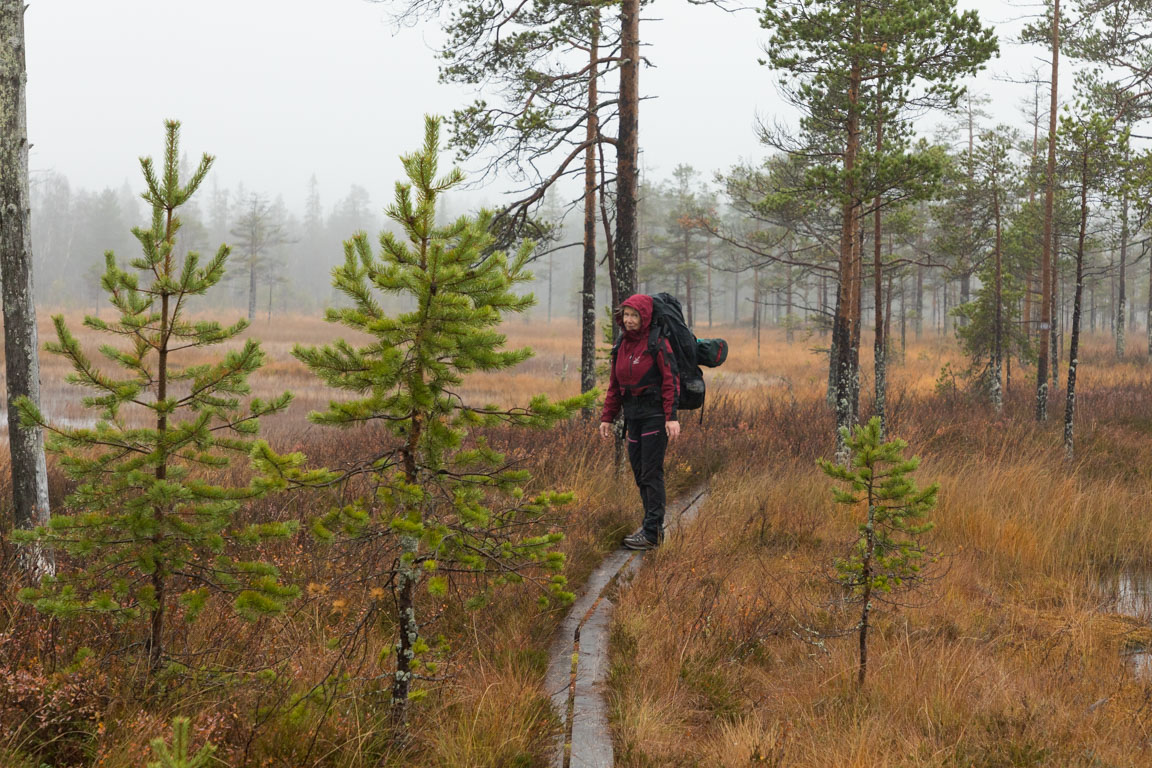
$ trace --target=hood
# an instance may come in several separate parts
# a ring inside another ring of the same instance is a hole
[[[617,323],[623,328],[622,311],[625,306],[636,310],[640,314],[641,323],[640,328],[634,333],[625,332],[626,336],[642,337],[646,338],[651,324],[653,309],[653,301],[651,296],[644,294],[634,294],[622,302],[616,314]]]

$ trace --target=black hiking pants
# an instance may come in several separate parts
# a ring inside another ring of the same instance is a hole
[[[658,416],[626,420],[626,435],[629,460],[644,508],[643,530],[649,541],[660,542],[662,538],[666,499],[664,476],[664,461],[668,440],[663,414]]]

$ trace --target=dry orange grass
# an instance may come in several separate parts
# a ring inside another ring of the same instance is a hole
[[[848,511],[831,503],[828,481],[811,461],[812,449],[734,434],[730,440],[746,440],[712,481],[713,494],[693,530],[662,549],[621,596],[613,630],[612,716],[619,765],[630,766],[1073,766],[1152,765],[1152,678],[1135,672],[1126,654],[1152,643],[1152,630],[1145,621],[1114,613],[1114,575],[1152,563],[1149,468],[1152,449],[1145,412],[1151,369],[1140,359],[1114,363],[1108,339],[1096,339],[1083,359],[1078,461],[1063,459],[1058,428],[1063,392],[1050,405],[1054,423],[1038,428],[1031,419],[1031,395],[1022,385],[999,418],[963,394],[951,400],[930,395],[942,361],[959,362],[953,351],[917,347],[893,373],[894,389],[912,392],[899,410],[897,434],[912,440],[911,452],[925,457],[917,476],[942,485],[929,545],[941,555],[929,585],[879,609],[879,623],[872,636],[869,681],[864,692],[855,687],[857,609],[846,607],[830,577],[832,559],[846,553],[856,522]],[[823,396],[818,386],[800,398]]]
[[[1063,461],[1055,429],[1031,424],[1031,371],[1015,368],[1005,416],[995,417],[964,393],[940,398],[933,393],[942,365],[966,366],[953,342],[926,334],[890,372],[893,428],[925,459],[918,476],[943,483],[932,545],[944,555],[931,589],[879,614],[869,689],[855,692],[853,638],[834,636],[854,619],[834,598],[827,566],[852,534],[852,520],[833,504],[812,459],[829,451],[831,422],[823,403],[827,338],[765,331],[759,351],[748,328],[719,327],[697,331],[731,341],[729,362],[707,373],[711,397],[702,427],[691,415],[668,460],[672,492],[714,472],[712,500],[695,525],[654,556],[622,596],[613,633],[613,725],[620,765],[961,766],[1152,764],[1145,750],[1152,732],[1152,683],[1132,675],[1121,651],[1152,639],[1138,622],[1104,614],[1100,569],[1152,561],[1152,521],[1147,520],[1152,463],[1149,371],[1133,338],[1128,362],[1113,363],[1109,339],[1089,339],[1081,365],[1080,457],[1071,468]],[[417,706],[415,757],[388,753],[379,689],[391,627],[375,623],[340,683],[302,700],[339,658],[332,641],[351,629],[376,583],[358,576],[369,553],[323,549],[303,536],[273,555],[307,590],[291,616],[255,630],[225,616],[193,626],[180,641],[190,648],[214,647],[213,663],[236,665],[253,655],[277,668],[277,677],[191,682],[164,700],[140,703],[111,691],[99,750],[104,768],[137,766],[147,740],[174,713],[196,711],[229,764],[298,765],[313,734],[320,733],[309,763],[332,766],[402,765],[542,765],[555,721],[542,699],[543,654],[559,612],[540,613],[530,586],[506,589],[483,615],[447,610],[438,626],[455,649],[445,662],[452,679]],[[611,449],[593,438],[593,425],[577,421],[544,435],[492,434],[493,445],[533,467],[541,486],[576,489],[580,500],[563,520],[569,577],[577,585],[639,516],[631,478],[611,472]],[[318,318],[290,316],[257,321],[247,334],[262,339],[269,363],[252,381],[258,396],[291,389],[297,398],[287,414],[265,421],[264,432],[279,450],[300,449],[331,466],[385,438],[368,430],[334,433],[307,424],[306,413],[344,395],[327,391],[289,355],[293,343],[321,344],[349,333]],[[509,374],[471,376],[463,386],[465,397],[508,405],[540,392],[559,398],[579,391],[579,336],[573,320],[507,323],[509,346],[531,345],[537,357]],[[43,357],[46,408],[53,417],[85,418],[61,360]],[[249,511],[254,518],[308,518],[336,499],[295,496]],[[870,401],[870,340],[862,351],[864,406]],[[95,340],[74,315],[69,322],[95,358]],[[94,643],[79,630],[59,643]],[[1058,392],[1051,405],[1054,420],[1063,411]]]

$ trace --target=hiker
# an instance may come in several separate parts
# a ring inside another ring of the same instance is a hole
[[[637,293],[623,301],[615,317],[623,329],[623,336],[610,369],[610,379],[599,427],[601,438],[612,438],[612,422],[623,409],[629,459],[644,508],[643,523],[638,530],[624,538],[623,545],[632,550],[651,550],[662,542],[665,511],[664,457],[668,442],[677,438],[680,432],[676,409],[679,383],[673,364],[672,349],[664,335],[658,337],[659,346],[655,353],[649,350],[649,333],[653,312],[653,298],[647,295]]]

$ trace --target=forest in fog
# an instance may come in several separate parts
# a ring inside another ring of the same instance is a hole
[[[609,768],[1152,766],[1152,67],[1152,0],[1052,0],[1021,7],[961,0],[761,0],[748,9],[719,0],[668,7],[627,0],[330,0],[325,13],[281,3],[137,2],[132,12],[172,35],[140,34],[126,75],[122,35],[136,27],[118,4],[76,3],[67,14],[32,15],[41,4],[0,0],[0,261],[5,333],[0,496],[0,768]],[[111,134],[59,116],[58,61],[81,90],[103,90]],[[66,153],[113,156],[147,129],[118,182]],[[363,52],[393,56],[387,72],[369,72]],[[699,131],[704,112],[742,132]],[[201,51],[206,25],[220,48],[198,58],[172,51]],[[768,96],[740,92],[753,70]],[[677,74],[656,99],[662,61]],[[141,103],[189,114],[135,114]]]

